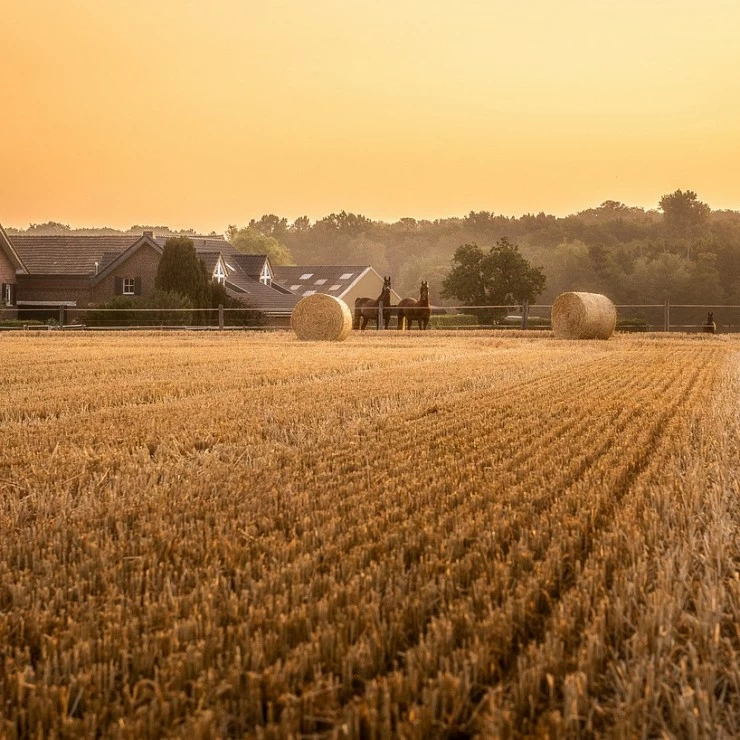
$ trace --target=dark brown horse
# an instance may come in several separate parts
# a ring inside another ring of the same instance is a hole
[[[382,311],[384,328],[387,329],[390,321],[391,311],[391,279],[389,276],[384,278],[384,282],[382,292],[376,299],[368,298],[357,298],[355,302],[355,306],[353,328],[363,330],[366,328],[368,321],[375,321],[377,330],[380,328],[378,321],[379,306],[382,301],[383,307]]]
[[[414,321],[417,321],[420,330],[427,329],[431,314],[431,310],[429,298],[429,290],[428,281],[422,281],[420,291],[420,297],[418,301],[411,298],[405,298],[400,301],[398,305],[398,329],[404,329],[404,319],[407,321],[406,328],[411,329]]]
[[[713,316],[713,312],[708,312],[707,318],[702,327],[703,333],[716,333],[716,324]]]

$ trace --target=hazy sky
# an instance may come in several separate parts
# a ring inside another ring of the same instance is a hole
[[[565,215],[613,199],[654,208],[661,195],[679,188],[695,190],[712,208],[740,208],[740,2],[727,0],[359,0],[1,0],[0,85],[4,99],[0,125],[0,223],[14,227],[51,219],[78,225],[164,224],[217,232],[267,212],[315,218],[344,209],[383,219],[444,217],[484,209],[508,215],[542,211]]]

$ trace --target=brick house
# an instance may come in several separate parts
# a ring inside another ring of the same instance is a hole
[[[60,307],[68,308],[68,317],[78,313],[84,323],[84,315],[78,310],[108,302],[115,296],[146,296],[152,294],[160,258],[168,236],[156,236],[151,232],[144,232],[141,236],[121,235],[84,236],[70,235],[19,235],[9,238],[3,230],[0,242],[0,268],[4,294],[9,284],[5,314],[31,319],[57,315]],[[226,287],[228,293],[263,312],[274,323],[286,323],[299,297],[278,285],[273,285],[273,270],[267,255],[246,255],[239,252],[222,237],[189,237],[213,279]]]

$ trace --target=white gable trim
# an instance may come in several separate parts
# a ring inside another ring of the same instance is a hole
[[[6,252],[17,272],[19,270],[24,274],[29,274],[29,272],[20,256],[15,249],[1,224],[0,225],[0,249]]]
[[[225,284],[227,278],[229,274],[224,261],[220,254],[213,269],[212,280],[215,280],[221,284]],[[219,272],[219,267],[221,268]]]

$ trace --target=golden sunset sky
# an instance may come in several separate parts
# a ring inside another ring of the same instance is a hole
[[[378,219],[447,217],[481,209],[512,215],[541,210],[562,216],[612,199],[654,208],[663,193],[690,188],[714,208],[740,208],[740,3],[735,0],[455,0],[17,0],[1,0],[0,81],[4,102],[0,126],[0,224],[19,227],[52,219],[78,226],[158,224],[222,232],[229,223],[242,224],[265,213],[316,218],[345,208]]]

